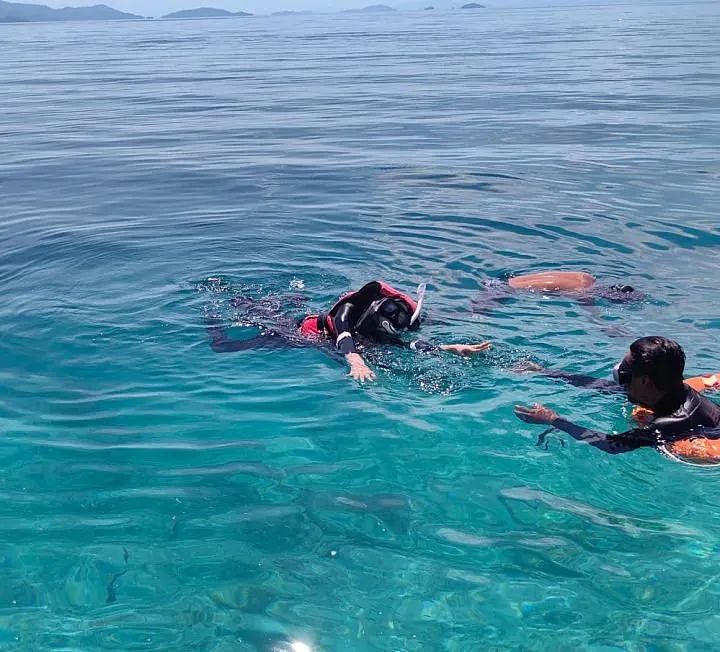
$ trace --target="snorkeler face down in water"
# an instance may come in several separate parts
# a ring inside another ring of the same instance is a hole
[[[360,381],[374,380],[375,375],[358,350],[370,344],[390,344],[422,352],[445,351],[460,355],[472,355],[490,348],[489,341],[478,344],[434,344],[425,340],[417,339],[407,342],[400,337],[404,332],[417,330],[420,325],[426,285],[422,283],[418,288],[417,300],[381,281],[371,281],[358,290],[342,296],[326,314],[310,315],[301,322],[300,331],[305,337],[331,339],[347,361],[353,378]]]
[[[434,352],[445,351],[464,356],[478,353],[491,347],[489,342],[474,344],[436,344],[418,339],[407,342],[401,338],[402,334],[419,329],[426,284],[419,285],[417,300],[381,281],[372,281],[361,288],[341,296],[326,313],[308,315],[301,320],[296,334],[283,333],[278,329],[269,329],[257,337],[250,340],[236,341],[228,340],[222,327],[213,322],[208,329],[213,350],[217,352],[237,351],[263,347],[276,347],[285,344],[299,346],[299,342],[320,344],[331,343],[343,354],[350,368],[350,376],[359,381],[373,380],[375,375],[363,358],[359,351],[371,344],[389,344],[423,352]]]
[[[417,330],[420,325],[420,313],[424,299],[425,285],[418,286],[418,300],[380,281],[373,281],[363,286],[360,290],[350,292],[339,298],[327,313],[321,313],[307,316],[300,323],[300,333],[307,337],[327,337],[333,339],[341,351],[346,352],[354,350],[354,338],[363,338],[371,342],[383,342],[396,337],[404,331]]]

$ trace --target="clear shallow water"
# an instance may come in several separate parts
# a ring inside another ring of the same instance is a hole
[[[299,639],[320,650],[699,649],[714,646],[719,634],[719,475],[674,464],[648,450],[614,458],[553,438],[547,451],[534,446],[538,430],[514,420],[512,404],[540,399],[597,428],[625,427],[622,403],[509,371],[512,362],[528,356],[552,365],[605,376],[633,337],[654,332],[674,336],[687,347],[689,372],[719,370],[717,290],[720,12],[715,4],[418,14],[76,25],[7,25],[0,27],[0,193],[1,360],[0,647],[15,650],[269,650]],[[343,367],[321,350],[214,355],[207,345],[201,314],[227,297],[197,288],[210,274],[263,292],[288,293],[299,278],[308,304],[321,308],[347,288],[379,276],[406,288],[430,279],[428,336],[457,341],[493,338],[496,350],[483,360],[420,359],[377,352],[378,383],[361,389],[345,378]],[[590,270],[608,282],[631,282],[652,298],[633,308],[602,307],[607,325],[624,328],[628,336],[612,339],[571,301],[529,295],[488,316],[467,309],[486,277],[553,267]]]

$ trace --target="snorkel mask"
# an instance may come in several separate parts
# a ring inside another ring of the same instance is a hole
[[[391,335],[395,335],[401,331],[408,328],[411,322],[411,316],[404,303],[400,301],[386,297],[372,302],[368,308],[358,321],[357,330],[371,333],[380,331]]]
[[[356,328],[367,333],[381,332],[391,335],[396,335],[402,331],[414,328],[419,322],[420,314],[423,304],[427,284],[423,283],[418,286],[417,308],[410,314],[408,305],[399,298],[385,297],[373,301],[359,319]]]
[[[632,376],[630,365],[626,359],[624,359],[613,368],[613,379],[618,385],[627,386],[631,382]]]

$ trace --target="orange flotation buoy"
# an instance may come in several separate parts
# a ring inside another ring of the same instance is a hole
[[[668,444],[663,447],[666,452],[678,458],[682,461],[700,464],[716,464],[720,463],[720,439],[710,439],[702,437],[697,438],[681,440]]]
[[[720,439],[710,439],[701,437],[679,440],[661,448],[672,457],[678,458],[682,461],[687,461],[691,463],[714,464],[720,463]],[[700,392],[720,390],[720,373],[710,374],[685,379],[684,383],[696,391]],[[633,407],[632,418],[640,424],[645,425],[651,422],[654,416],[652,410],[639,406]]]
[[[631,416],[633,420],[642,425],[648,424],[654,417],[653,411],[647,408],[640,406],[635,406],[632,411],[632,415]]]
[[[698,392],[711,391],[720,389],[720,373],[708,374],[701,376],[689,378],[684,380],[685,384],[686,384]]]
[[[587,289],[593,286],[596,281],[595,277],[588,273],[582,272],[552,271],[547,271],[511,277],[508,281],[510,287],[517,289],[535,291],[578,291]]]

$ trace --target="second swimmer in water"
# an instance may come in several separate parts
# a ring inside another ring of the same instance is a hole
[[[516,406],[515,413],[518,418],[529,423],[549,425],[570,435],[574,438],[609,453],[622,453],[646,446],[671,449],[682,442],[686,449],[694,437],[709,440],[720,438],[720,407],[699,393],[683,379],[685,355],[679,344],[666,338],[654,336],[641,338],[633,342],[623,359],[614,370],[615,383],[578,375],[534,369],[549,376],[563,379],[575,385],[606,391],[623,391],[630,401],[651,411],[651,418],[640,427],[618,434],[606,434],[574,424],[543,405]]]
[[[334,344],[344,356],[350,368],[350,376],[359,381],[375,380],[375,374],[362,357],[362,350],[373,344],[390,344],[421,352],[446,352],[463,356],[479,353],[490,348],[490,342],[471,344],[436,344],[420,339],[404,340],[401,334],[419,329],[426,285],[419,286],[417,300],[381,281],[371,281],[358,290],[350,292],[340,297],[327,312],[308,315],[290,327],[285,322],[262,328],[257,336],[244,340],[230,340],[225,329],[216,319],[208,319],[208,332],[213,350],[217,352],[228,352],[267,347]],[[235,307],[243,303],[243,297],[234,299]]]
[[[473,301],[474,310],[481,311],[496,303],[502,303],[520,291],[548,294],[563,294],[574,298],[583,305],[592,305],[597,300],[604,300],[614,303],[629,303],[642,301],[646,295],[629,285],[618,284],[607,286],[597,284],[596,278],[591,274],[584,272],[558,271],[554,270],[507,277],[506,280],[494,279],[483,281],[485,291]]]

